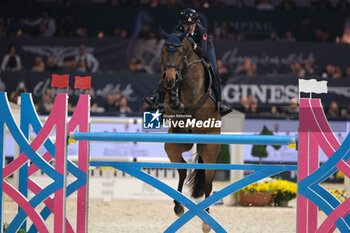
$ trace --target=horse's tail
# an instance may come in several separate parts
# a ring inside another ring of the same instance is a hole
[[[205,170],[201,169],[194,169],[191,173],[188,178],[187,184],[191,187],[192,195],[190,195],[194,198],[199,198],[203,196],[204,194],[205,173]],[[199,163],[203,163],[203,161],[200,155],[197,154],[196,159],[198,162]]]

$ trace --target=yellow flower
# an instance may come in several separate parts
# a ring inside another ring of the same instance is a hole
[[[336,178],[339,180],[344,180],[344,174],[340,171],[339,170],[336,174]]]

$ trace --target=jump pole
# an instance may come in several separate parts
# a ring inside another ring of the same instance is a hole
[[[100,132],[81,133],[75,132],[77,133],[71,133],[69,137],[71,139],[79,141],[105,141],[134,142],[151,142],[174,143],[188,143],[211,144],[233,144],[276,145],[288,145],[297,143],[299,137],[293,136],[281,136],[259,135],[227,135],[205,134],[183,134],[147,133],[122,133]]]

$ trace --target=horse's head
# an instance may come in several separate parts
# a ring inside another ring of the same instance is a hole
[[[188,30],[181,34],[168,34],[161,29],[161,31],[165,39],[165,42],[162,49],[162,61],[163,77],[165,80],[165,87],[168,89],[173,89],[176,85],[176,83],[180,81],[182,77],[181,78],[181,73],[186,61],[186,53],[185,55],[186,50],[185,45],[183,41],[186,36],[188,32]]]

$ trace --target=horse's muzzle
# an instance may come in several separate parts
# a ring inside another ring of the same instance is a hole
[[[165,85],[166,88],[169,89],[173,89],[174,88],[176,83],[175,79],[169,79],[171,80],[166,80]]]

